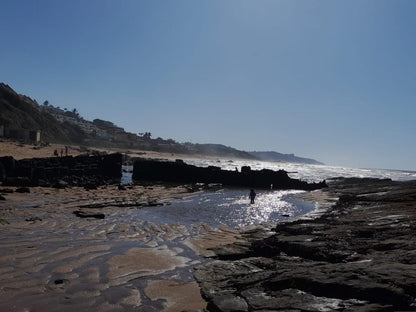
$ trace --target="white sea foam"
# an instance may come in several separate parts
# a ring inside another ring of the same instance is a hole
[[[384,169],[353,168],[336,166],[304,164],[280,162],[272,162],[245,160],[224,160],[220,159],[216,160],[198,159],[184,159],[186,163],[198,166],[215,166],[220,167],[224,170],[235,170],[236,167],[240,171],[242,166],[249,166],[254,170],[268,169],[275,170],[279,170],[281,169],[289,172],[290,177],[310,182],[317,182],[325,179],[339,177],[379,178],[388,178],[397,181],[416,180],[416,172],[412,171],[408,171]]]

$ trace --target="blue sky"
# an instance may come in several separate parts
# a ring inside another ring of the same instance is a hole
[[[2,0],[0,15],[1,36],[0,63],[0,81],[42,103],[47,100],[53,105],[71,109],[76,108],[88,121],[97,118],[109,120],[131,132],[151,132],[153,137],[171,138],[179,142],[218,143],[244,150],[272,150],[314,158],[327,164],[357,167],[407,169],[416,170],[416,20],[416,1],[351,0],[347,1],[209,0],[124,0],[120,1],[50,0]]]

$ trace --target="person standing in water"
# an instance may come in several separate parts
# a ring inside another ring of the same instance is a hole
[[[254,200],[256,196],[256,194],[253,188],[252,190],[251,188],[249,196],[250,200],[250,204],[254,204]]]

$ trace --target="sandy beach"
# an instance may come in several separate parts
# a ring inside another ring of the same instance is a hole
[[[0,200],[0,311],[108,311],[202,311],[206,305],[200,294],[200,290],[193,276],[194,267],[208,260],[202,256],[210,252],[206,248],[237,241],[238,233],[227,228],[213,229],[203,225],[189,229],[180,224],[170,224],[156,225],[136,218],[141,206],[161,205],[190,195],[190,190],[183,186],[129,186],[123,191],[114,184],[91,190],[75,187],[60,189],[36,187],[30,187],[30,193],[16,193],[16,187],[0,187],[0,192],[5,200]],[[0,142],[0,156],[12,156],[16,159],[52,156],[55,149],[60,150],[64,146],[54,145],[35,150],[33,146],[10,142]],[[176,157],[179,155],[138,152],[131,152],[158,158]],[[86,152],[83,148],[69,147],[69,154],[74,156]],[[75,215],[75,211],[88,215],[96,214],[104,218],[82,218]]]
[[[65,144],[50,144],[42,147],[29,144],[25,144],[13,141],[5,140],[0,140],[0,157],[7,156],[13,156],[15,159],[34,158],[54,157],[54,150],[58,151],[59,156],[62,149],[63,155],[65,155]],[[207,158],[217,159],[218,157],[211,156],[193,155],[170,153],[163,153],[152,151],[146,151],[129,149],[113,148],[102,148],[82,146],[72,146],[68,145],[68,155],[73,156],[77,156],[82,154],[91,153],[94,151],[109,153],[120,153],[132,157],[142,157],[160,159],[166,159]]]

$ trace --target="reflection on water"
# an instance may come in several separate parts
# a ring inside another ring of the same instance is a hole
[[[163,207],[144,208],[138,212],[138,218],[158,224],[164,223],[169,224],[178,223],[189,226],[204,223],[212,227],[217,227],[221,224],[225,224],[232,228],[267,222],[274,222],[294,218],[314,210],[314,204],[297,199],[293,196],[301,191],[258,191],[255,204],[250,206],[248,195],[249,190],[226,189],[215,192],[207,192],[193,196],[184,201],[178,201]],[[283,169],[287,171],[290,177],[310,182],[315,182],[334,177],[360,177],[389,178],[393,180],[409,180],[416,179],[416,172],[381,169],[364,169],[319,165],[299,164],[279,162],[269,162],[244,160],[184,159],[186,163],[203,167],[211,165],[217,166],[224,170],[234,170],[248,165],[254,170],[268,169],[275,170]],[[130,183],[132,166],[126,166],[121,183]]]
[[[182,201],[178,201],[174,202],[170,205],[159,207],[150,207],[141,209],[138,213],[138,218],[147,221],[157,224],[167,224],[178,223],[187,226],[198,225],[203,223],[215,228],[223,224],[227,225],[231,228],[243,227],[248,225],[269,222],[274,222],[294,218],[307,213],[314,209],[314,204],[295,198],[295,195],[304,192],[295,190],[283,191],[258,191],[255,203],[251,205],[248,196],[248,190],[223,189],[215,192],[204,192]]]

